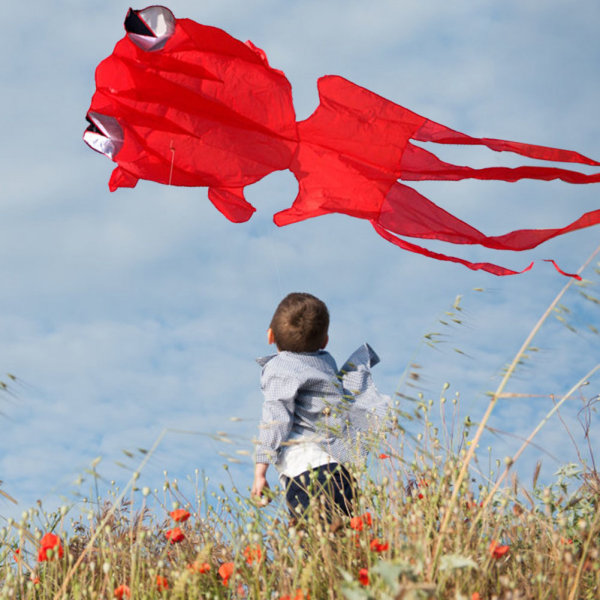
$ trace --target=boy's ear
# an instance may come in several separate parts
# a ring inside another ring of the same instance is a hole
[[[268,344],[274,344],[275,342],[275,338],[273,332],[271,328],[268,328],[267,332],[267,336]]]

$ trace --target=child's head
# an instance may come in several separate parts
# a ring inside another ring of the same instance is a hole
[[[279,304],[270,323],[269,336],[269,342],[275,342],[279,351],[304,352],[315,352],[325,347],[328,340],[329,314],[326,305],[313,295],[306,293],[290,293]]]

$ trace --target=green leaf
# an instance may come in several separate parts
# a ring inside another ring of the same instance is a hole
[[[478,569],[477,563],[473,559],[464,556],[453,554],[442,556],[440,560],[440,570],[444,571],[449,570],[449,571],[466,568],[471,568]]]

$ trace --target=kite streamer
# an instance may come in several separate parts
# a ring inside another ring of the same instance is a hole
[[[282,72],[270,66],[264,52],[249,42],[243,43],[217,28],[202,25],[188,19],[176,19],[166,7],[152,6],[142,10],[130,10],[125,21],[126,35],[96,69],[96,88],[87,117],[90,125],[84,134],[85,143],[118,163],[108,183],[111,192],[120,187],[134,187],[140,178],[170,185],[207,187],[209,199],[231,222],[246,222],[256,209],[244,197],[244,189],[274,171],[290,169],[299,183],[299,192],[291,207],[273,215],[278,227],[333,212],[369,220],[379,235],[403,249],[440,260],[451,261],[501,276],[517,273],[491,263],[476,263],[428,250],[398,236],[440,240],[456,244],[475,244],[496,250],[523,251],[557,236],[600,223],[600,210],[590,211],[566,226],[552,229],[523,229],[496,236],[488,236],[438,206],[405,183],[410,181],[480,179],[512,182],[523,179],[558,180],[575,184],[600,182],[600,173],[587,174],[554,166],[536,166],[473,168],[446,163],[414,142],[479,146],[545,161],[600,166],[598,162],[573,151],[496,139],[470,137],[419,115],[341,77],[330,75],[318,79],[319,106],[308,119],[296,122],[290,83]]]

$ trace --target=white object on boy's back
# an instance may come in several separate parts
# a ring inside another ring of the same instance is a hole
[[[285,445],[280,450],[277,461],[274,465],[280,475],[289,478],[293,478],[310,469],[313,469],[326,464],[338,462],[320,446],[318,442],[323,439],[317,436],[308,437],[301,433],[292,431]]]

